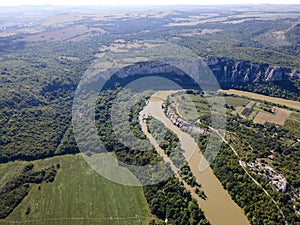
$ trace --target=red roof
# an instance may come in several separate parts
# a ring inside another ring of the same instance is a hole
[[[269,155],[268,158],[273,160],[275,157],[273,154],[271,155]]]

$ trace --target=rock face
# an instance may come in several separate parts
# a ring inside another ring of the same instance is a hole
[[[279,81],[283,79],[283,72],[281,68],[273,68],[272,70],[267,73],[266,74],[266,80],[269,81]],[[267,68],[270,69],[270,68],[271,67]]]
[[[293,70],[288,68],[278,67],[274,67],[267,64],[258,63],[254,63],[247,61],[241,61],[225,58],[214,58],[210,57],[202,61],[209,67],[219,83],[223,85],[234,83],[257,82],[271,82],[276,81],[300,79],[300,71]],[[184,84],[196,84],[196,82],[188,76],[181,70],[175,66],[160,62],[140,62],[133,65],[122,68],[116,72],[110,71],[110,74],[114,74],[114,78],[122,79],[136,75],[143,75],[160,74],[169,78],[179,81]],[[195,74],[196,68],[188,64],[183,66],[192,74]],[[210,81],[205,79],[209,76],[203,75],[200,79],[210,84]],[[178,76],[174,76],[175,73]]]
[[[222,58],[208,58],[204,60],[217,78],[220,83],[229,83],[252,82],[260,82],[265,81],[269,82],[274,81],[278,81],[294,79],[300,79],[300,71],[293,70],[288,68],[277,67],[273,67],[266,64],[252,63],[248,61],[238,61],[230,59]]]

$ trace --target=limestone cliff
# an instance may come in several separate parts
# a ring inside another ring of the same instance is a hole
[[[271,66],[267,64],[259,63],[254,63],[247,61],[243,61],[224,58],[214,58],[210,57],[203,60],[209,67],[220,84],[242,83],[247,82],[267,82],[300,79],[300,71],[292,70],[292,69],[275,66]],[[161,74],[178,81],[185,84],[194,84],[196,83],[187,76],[177,67],[161,62],[140,62],[130,66],[125,67],[116,72],[112,72],[114,69],[108,73],[114,74],[113,79],[123,79],[127,77],[138,75],[142,75]],[[188,72],[195,74],[195,69],[190,65],[186,65],[185,68],[188,68]],[[205,73],[203,73],[201,79],[206,80]],[[209,83],[208,79],[206,83]]]
[[[293,70],[288,68],[276,67],[271,66],[267,64],[253,63],[246,61],[239,61],[230,59],[222,58],[208,58],[204,60],[213,72],[216,77],[220,83],[235,83],[242,82],[279,81],[290,79],[300,79],[300,71]]]

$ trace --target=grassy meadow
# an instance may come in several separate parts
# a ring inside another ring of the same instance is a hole
[[[60,164],[60,169],[53,183],[48,183],[36,184],[32,186],[29,193],[25,198],[5,220],[0,220],[0,224],[27,224],[38,225],[43,224],[54,225],[77,225],[86,224],[113,225],[118,224],[123,225],[127,224],[134,225],[147,224],[151,219],[151,215],[141,187],[132,187],[120,185],[112,182],[104,178],[91,169],[80,154],[75,155],[69,155],[42,160],[34,161],[35,168],[43,167],[47,165]],[[9,164],[0,164],[0,173],[2,181],[7,180],[12,176],[18,172],[18,170],[29,162],[10,162]]]

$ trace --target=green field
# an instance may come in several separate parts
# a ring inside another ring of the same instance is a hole
[[[141,187],[132,187],[120,185],[112,182],[104,178],[91,169],[80,154],[52,158],[44,160],[39,160],[34,162],[35,168],[42,167],[59,163],[61,167],[53,183],[43,183],[39,185],[33,185],[28,195],[8,217],[4,220],[0,220],[0,224],[29,224],[66,225],[89,224],[109,225],[122,224],[135,225],[147,224],[151,219],[151,215]],[[25,162],[12,162],[0,165],[1,182],[8,179],[7,175],[12,176],[18,172],[18,169],[29,163]],[[30,211],[26,216],[26,212]]]
[[[225,97],[225,102],[229,105],[235,107],[242,106],[246,105],[245,106],[251,101],[249,99],[237,97],[235,96],[225,96],[224,99]]]
[[[209,110],[209,106],[205,97],[198,94],[188,94],[184,92],[179,92],[171,96],[170,99],[169,99],[171,103],[175,104],[177,112],[178,114],[179,112],[180,116],[189,121],[194,121],[200,117],[202,116],[209,115],[210,111]]]
[[[211,108],[208,104],[209,97],[212,102],[216,101],[220,101],[218,96],[214,97],[209,95],[207,97],[203,95],[195,94],[179,93],[170,98],[170,103],[176,103],[177,110],[180,115],[181,116],[185,119],[189,121],[194,121],[198,119],[200,117],[206,116],[210,116],[211,110],[210,112]],[[235,96],[224,96],[224,101],[226,104],[235,108],[239,106],[246,106],[250,101],[249,99]]]

